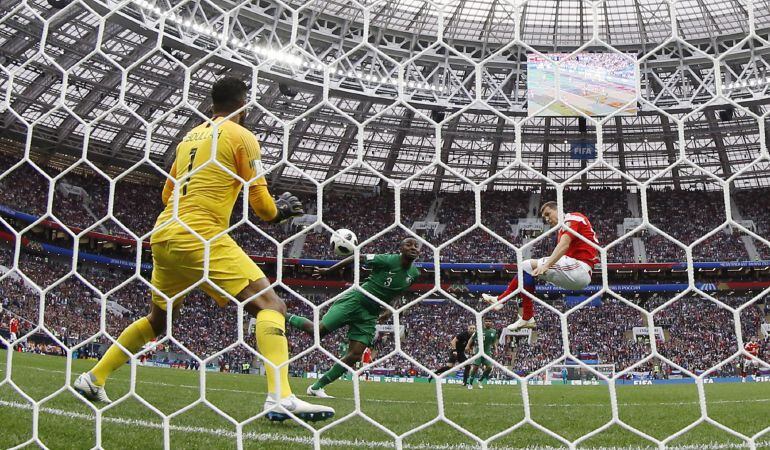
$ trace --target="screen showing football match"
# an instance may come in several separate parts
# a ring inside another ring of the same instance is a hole
[[[637,73],[634,55],[626,56],[615,53],[580,53],[572,55],[564,53],[546,55],[554,61],[560,61],[557,65],[536,54],[528,54],[528,114],[542,116],[579,116],[577,112],[564,104],[566,103],[589,116],[607,116],[622,108],[621,115],[636,115],[638,107],[634,100],[637,96]],[[559,74],[558,91],[556,74],[557,70]],[[550,103],[556,98],[561,101]]]

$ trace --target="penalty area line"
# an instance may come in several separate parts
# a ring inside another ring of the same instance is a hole
[[[315,443],[312,438],[269,433],[243,432],[243,439],[250,441],[266,441],[290,443],[309,445]],[[361,448],[393,448],[394,441],[373,441],[320,438],[320,444],[326,446]],[[217,437],[231,438],[235,439],[238,435],[233,431],[220,428],[213,428],[194,426],[169,425],[169,430],[178,432],[204,434]],[[145,420],[116,417],[102,417],[102,422],[137,428],[163,429],[163,423]],[[735,450],[748,448],[748,444],[726,443],[713,443],[672,446],[667,448],[674,450]],[[418,450],[466,450],[479,449],[477,445],[463,444],[430,444],[426,443],[414,444],[404,443],[403,448]],[[88,421],[96,420],[94,415],[53,408],[41,408],[39,412],[67,418]],[[651,445],[643,447],[636,446],[614,447],[591,447],[584,450],[650,450],[657,448]],[[19,402],[0,400],[0,407],[4,407],[25,410],[32,410],[32,405]],[[528,446],[526,447],[494,447],[498,450],[557,450],[553,446]],[[770,440],[757,441],[756,445],[763,445],[770,444]]]

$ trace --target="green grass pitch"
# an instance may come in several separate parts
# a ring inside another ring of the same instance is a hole
[[[361,383],[361,410],[370,419],[400,435],[425,424],[431,424],[403,438],[403,447],[418,449],[459,449],[480,447],[477,441],[442,421],[431,422],[439,415],[436,384]],[[611,420],[610,394],[607,386],[556,386],[528,386],[532,420],[572,441]],[[666,438],[701,417],[696,385],[669,385],[665,386],[621,386],[617,387],[619,418],[655,438]],[[521,386],[488,386],[482,390],[468,390],[458,385],[444,385],[441,390],[447,419],[485,440],[522,421],[525,411]],[[749,437],[770,426],[770,384],[764,383],[705,385],[709,417]],[[91,448],[96,442],[94,411],[66,390],[41,405],[38,437],[48,448]],[[103,412],[102,446],[106,448],[134,448],[146,450],[164,447],[162,418],[130,397],[118,405]],[[236,448],[236,427],[202,403],[170,420],[170,444],[177,449]],[[199,372],[141,367],[137,369],[136,392],[167,415],[198,400],[200,389]],[[206,400],[241,422],[260,412],[265,395],[265,378],[252,375],[208,373],[206,379]],[[11,379],[32,398],[38,401],[64,386],[66,362],[64,358],[15,353]],[[250,422],[243,427],[244,449],[312,449],[312,432],[294,422],[274,423],[262,418]],[[339,449],[391,448],[396,444],[392,437],[363,418],[354,416],[322,432],[322,448]],[[0,386],[0,447],[5,448],[23,443],[31,437],[32,406],[6,383]],[[739,439],[705,422],[669,443],[672,447],[692,449],[727,449],[750,448]],[[562,447],[560,443],[534,427],[527,425],[489,442],[489,448],[527,448]],[[619,427],[613,426],[580,444],[579,448],[652,448],[651,443]],[[337,408],[336,421],[354,412],[353,383],[341,380],[326,390],[337,399],[320,401]],[[107,388],[113,401],[128,392],[130,371],[128,365],[115,373]],[[293,389],[301,397],[310,380],[292,379]],[[93,361],[74,361],[73,376],[90,367]],[[0,350],[0,380],[7,374],[6,352]],[[770,432],[758,438],[758,448],[770,448]],[[313,424],[317,428],[327,426],[330,421]]]

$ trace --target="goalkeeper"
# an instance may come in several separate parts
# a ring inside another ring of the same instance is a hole
[[[208,267],[207,282],[200,287],[223,308],[230,300],[222,291],[241,302],[247,302],[243,308],[256,318],[256,339],[258,348],[264,357],[278,368],[267,365],[268,394],[264,407],[270,420],[286,420],[288,411],[305,420],[321,420],[333,416],[334,409],[308,403],[293,396],[288,379],[288,345],[285,335],[285,303],[270,287],[270,282],[259,268],[224,230],[228,228],[233,207],[243,187],[243,183],[231,174],[236,174],[247,183],[249,204],[259,218],[271,222],[281,222],[304,213],[299,199],[287,192],[274,201],[269,192],[262,168],[259,143],[254,135],[240,124],[244,116],[248,88],[242,80],[225,76],[214,84],[211,91],[213,116],[218,134],[214,143],[214,128],[207,122],[192,129],[177,146],[175,160],[170,171],[171,180],[167,179],[162,194],[165,209],[158,217],[151,239],[153,261],[152,284],[154,288],[149,316],[140,318],[123,331],[117,340],[106,352],[93,369],[80,375],[74,383],[74,388],[90,400],[110,403],[104,387],[108,377],[127,362],[130,357],[123,349],[135,354],[148,342],[166,331],[167,307],[172,306],[172,316],[178,314],[184,297],[181,293],[200,280]],[[196,234],[210,241],[208,260],[205,246]],[[176,297],[171,306],[164,296]]]

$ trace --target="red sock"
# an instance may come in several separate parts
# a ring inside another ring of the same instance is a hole
[[[517,289],[518,285],[518,278],[516,277],[512,279],[507,288],[502,294],[498,296],[498,300],[500,300],[507,296]]]
[[[529,297],[525,295],[520,293],[519,296],[521,300],[522,314],[521,313],[522,319],[527,320],[531,319],[534,315],[534,304],[533,300]],[[507,288],[498,298],[499,300],[507,296],[513,292],[518,288],[518,276],[517,278],[512,279]],[[534,291],[533,287],[525,286],[525,290],[531,293]]]
[[[524,294],[520,294],[522,310],[521,316],[523,320],[530,320],[534,315],[534,303],[532,299]]]

